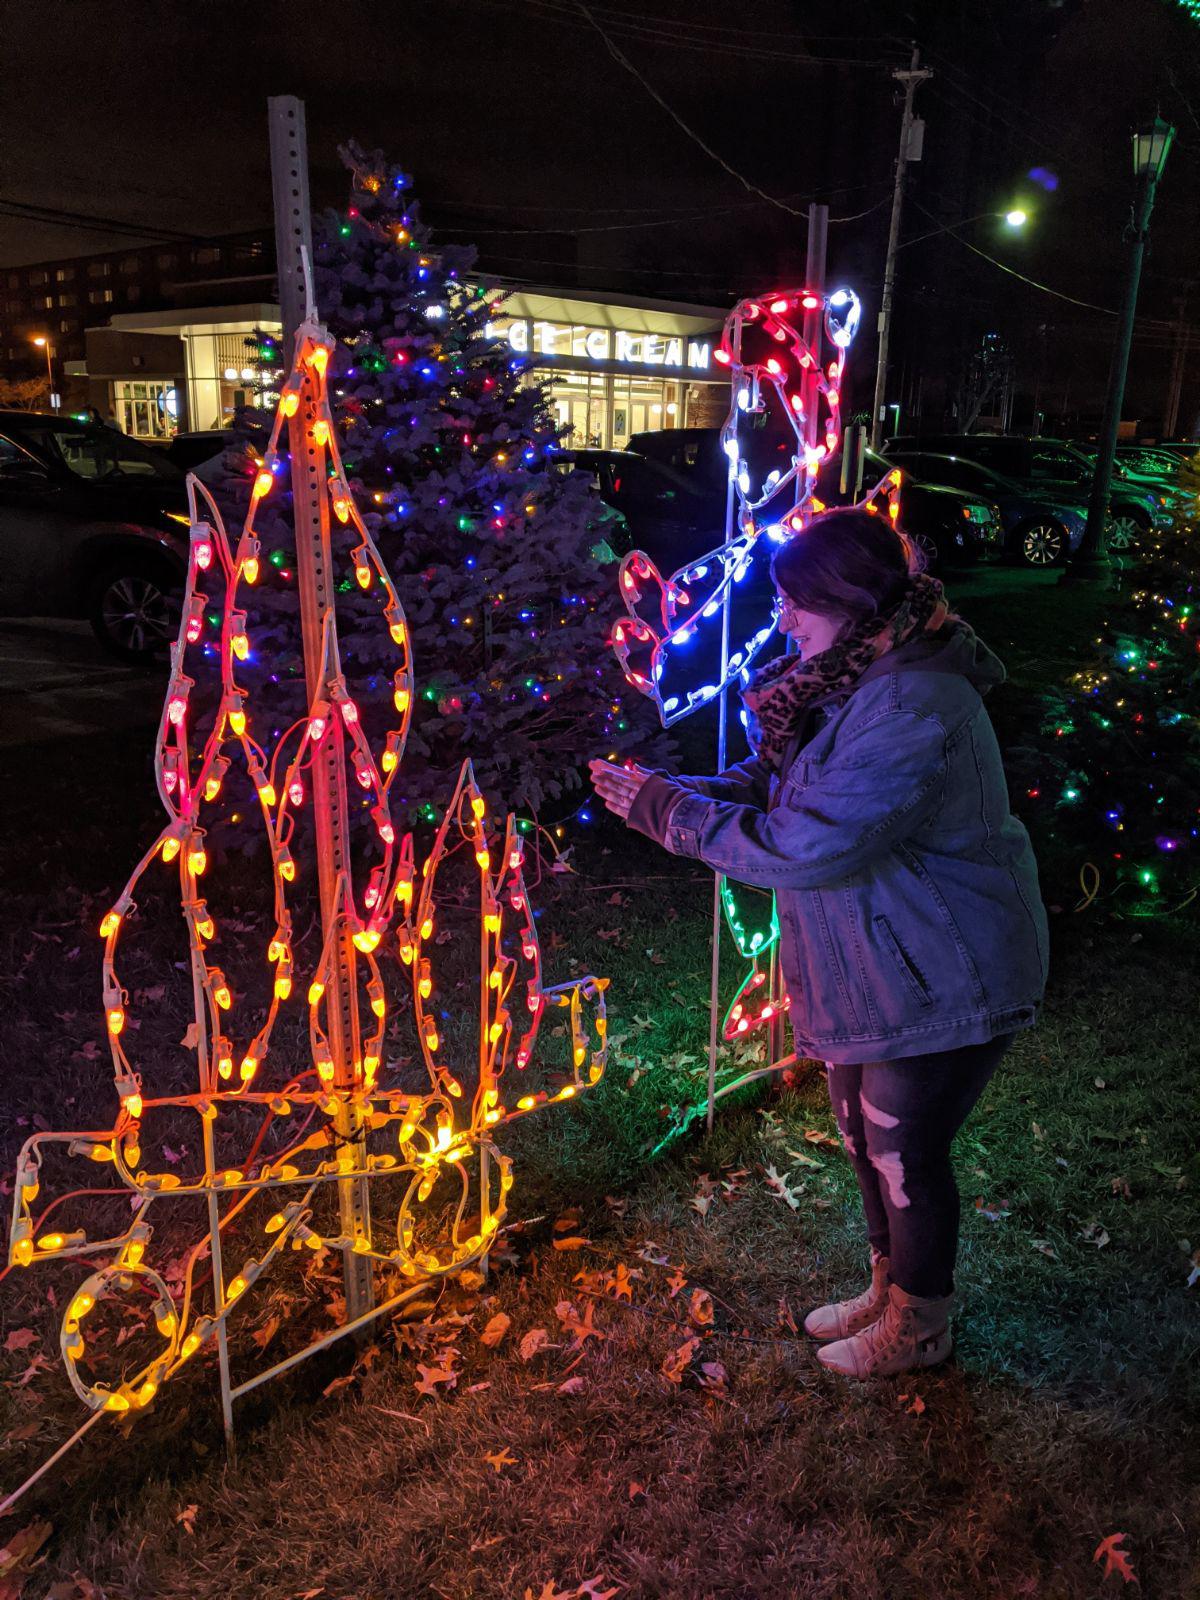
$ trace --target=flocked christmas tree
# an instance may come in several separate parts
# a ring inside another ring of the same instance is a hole
[[[1194,521],[1162,535],[1136,566],[1126,592],[1116,596],[1095,642],[1097,658],[1046,699],[1040,751],[1018,751],[1023,760],[1010,765],[1016,804],[1034,829],[1045,871],[1064,882],[1087,862],[1095,869],[1094,886],[1104,898],[1115,893],[1114,908],[1149,913],[1176,905],[1200,884],[1200,531]]]
[[[338,342],[330,381],[347,467],[408,616],[422,683],[399,812],[432,820],[467,748],[482,787],[498,803],[557,819],[587,810],[586,760],[595,754],[637,748],[644,758],[662,738],[638,697],[628,695],[605,642],[617,610],[616,566],[603,545],[605,511],[589,479],[556,463],[557,431],[542,390],[527,378],[528,361],[487,332],[495,298],[470,276],[475,252],[457,245],[434,248],[404,171],[351,144],[341,152],[352,178],[348,212],[324,217],[315,242],[315,288],[320,316]],[[362,698],[389,693],[386,679],[375,680],[374,635],[347,627],[341,638],[346,677]],[[282,614],[274,637],[269,617],[257,620],[285,701],[290,678],[301,703],[300,662],[278,664],[292,620]],[[264,548],[284,575],[290,564],[288,498],[281,494],[272,521],[263,519]],[[226,486],[238,499],[248,495],[249,477]],[[285,593],[277,603],[285,614],[295,605]]]

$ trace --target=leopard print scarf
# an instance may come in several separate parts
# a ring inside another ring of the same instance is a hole
[[[950,611],[941,583],[923,573],[914,578],[897,606],[887,616],[870,618],[829,649],[807,659],[793,654],[777,657],[755,673],[742,695],[751,745],[760,761],[773,771],[781,771],[787,749],[811,706],[834,691],[854,686],[865,670],[885,653],[922,633],[935,633],[948,623],[963,627],[960,617]]]

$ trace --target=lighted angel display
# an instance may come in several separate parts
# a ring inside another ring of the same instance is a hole
[[[112,1127],[32,1135],[19,1153],[9,1251],[12,1264],[75,1260],[99,1263],[68,1299],[60,1343],[72,1386],[93,1411],[136,1411],[210,1339],[217,1345],[227,1428],[233,1399],[270,1373],[233,1385],[226,1330],[235,1308],[284,1250],[331,1249],[365,1278],[365,1300],[349,1307],[351,1326],[411,1297],[415,1287],[485,1256],[505,1215],[513,1162],[495,1143],[499,1128],[549,1103],[569,1100],[599,1081],[605,1067],[605,979],[588,976],[546,988],[524,870],[524,844],[510,819],[493,819],[466,761],[427,858],[417,863],[411,835],[397,836],[388,801],[401,777],[415,691],[406,616],[344,472],[325,381],[334,342],[312,318],[302,326],[240,535],[232,541],[206,488],[190,479],[191,543],[183,616],[157,741],[156,774],[166,821],[103,920],[103,999],[119,1109]],[[254,585],[281,566],[276,550],[265,563],[256,527],[284,469],[289,440],[307,695],[305,715],[285,731],[273,729],[269,673],[252,676]],[[161,868],[177,875],[194,1014],[177,1067],[139,1049],[139,1016],[121,972],[126,938],[139,924],[139,901],[162,899]],[[478,908],[477,1028],[465,1027],[452,982],[440,983],[439,887],[450,868],[466,867]],[[45,1159],[62,1148],[96,1162],[107,1176],[111,1229],[47,1228],[39,1204]],[[376,625],[391,656],[383,691],[355,699],[338,662],[338,588],[377,600]],[[158,1341],[147,1361],[103,1374],[89,1329],[105,1301],[133,1306]],[[211,818],[230,795],[252,818],[262,848],[222,862],[211,849]],[[228,936],[215,885],[224,870],[263,910],[262,942]],[[535,1065],[534,1048],[546,1008],[562,1012],[563,1059],[555,1069]],[[155,1225],[165,1204],[172,1206],[172,1273],[158,1257]],[[399,1056],[392,1039],[405,1012],[415,1028],[419,1058]],[[196,1270],[211,1255],[211,1286]],[[181,1261],[178,1237],[195,1220]]]

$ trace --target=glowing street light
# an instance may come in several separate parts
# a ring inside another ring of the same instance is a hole
[[[52,362],[52,348],[49,338],[43,335],[32,336],[32,343],[37,347],[44,349],[46,360],[49,388],[51,409],[57,409]]]
[[[1018,208],[1014,208],[1006,212],[1004,219],[1008,226],[1014,228],[1019,228],[1025,225],[1028,219],[1025,210]]]

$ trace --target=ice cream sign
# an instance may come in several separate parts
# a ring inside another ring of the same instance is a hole
[[[525,318],[503,318],[487,323],[487,337],[506,339],[515,352],[544,358],[705,372],[711,368],[712,339],[669,334],[592,327]]]

